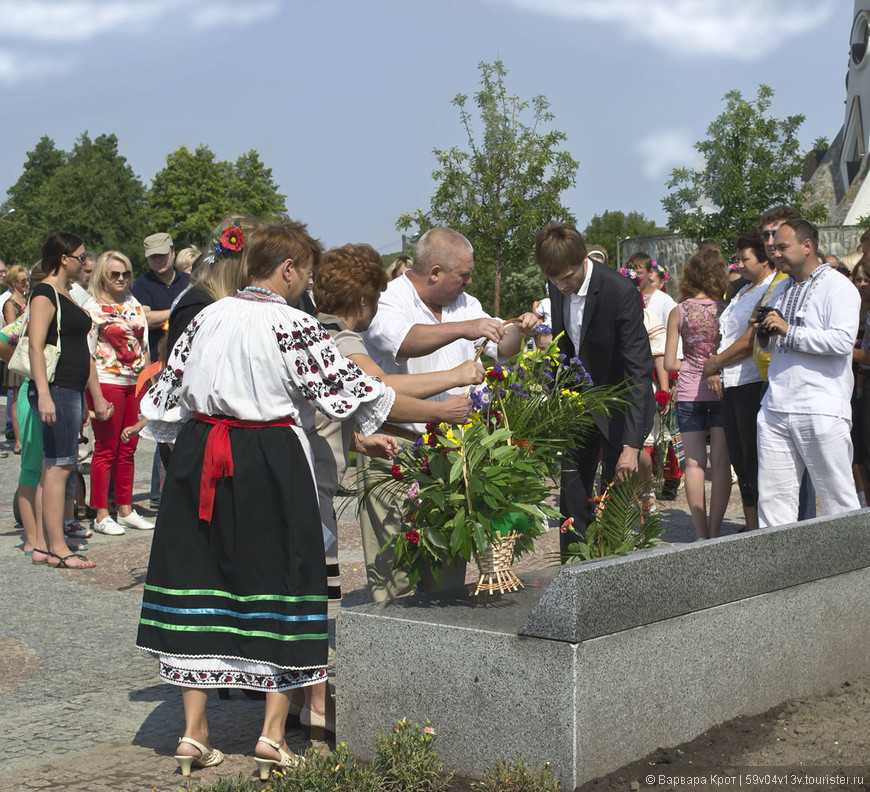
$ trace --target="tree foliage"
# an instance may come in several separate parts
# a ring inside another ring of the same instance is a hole
[[[583,232],[584,241],[588,244],[597,244],[603,246],[607,251],[609,265],[613,268],[619,266],[617,259],[617,237],[623,239],[667,233],[667,229],[657,226],[655,222],[646,218],[642,213],[633,211],[626,214],[621,211],[611,211],[607,210],[601,215],[595,215],[587,225]]]
[[[466,137],[466,148],[434,149],[438,165],[432,176],[438,185],[427,212],[420,210],[400,217],[396,227],[401,230],[416,226],[420,232],[437,225],[446,225],[464,234],[475,247],[475,273],[470,291],[495,313],[510,317],[529,309],[533,300],[541,297],[543,280],[533,260],[534,233],[548,220],[575,221],[560,199],[563,192],[574,184],[578,164],[567,151],[558,150],[567,135],[548,128],[554,119],[545,96],[539,95],[527,101],[509,93],[504,81],[508,72],[499,59],[492,64],[480,62],[480,89],[473,97],[483,129],[475,131],[467,94],[458,94],[451,103],[459,109],[460,123]]]
[[[796,135],[805,118],[802,114],[779,119],[768,113],[774,91],[762,83],[754,101],[746,100],[736,89],[724,95],[725,109],[707,128],[708,138],[695,144],[695,148],[706,159],[703,171],[682,167],[674,169],[666,185],[671,191],[661,202],[668,214],[670,228],[696,241],[706,238],[718,239],[725,249],[730,249],[736,235],[756,228],[764,211],[775,205],[792,204],[809,219],[818,222],[827,218],[827,211],[822,203],[811,204],[811,185],[799,183],[805,157]]]
[[[239,157],[235,163],[218,161],[206,145],[191,152],[183,146],[168,156],[166,165],[155,177],[148,192],[118,149],[118,138],[111,133],[92,140],[85,131],[69,153],[57,148],[51,138],[44,136],[28,155],[21,175],[0,208],[0,254],[7,263],[31,264],[38,259],[44,238],[53,230],[65,230],[81,236],[87,248],[97,251],[119,249],[144,268],[142,239],[154,231],[169,231],[177,248],[205,243],[212,228],[225,214],[238,213],[268,219],[285,211],[284,198],[255,149]]]
[[[212,229],[223,216],[230,213],[247,214],[261,218],[267,218],[285,211],[284,196],[279,193],[272,177],[271,169],[265,167],[254,149],[238,158],[235,164],[218,160],[207,146],[201,145],[192,152],[183,146],[168,155],[165,167],[155,176],[148,194],[150,209],[149,227],[152,232],[168,232],[173,238],[177,250],[188,245],[201,246],[205,244]]]
[[[29,265],[38,258],[44,238],[53,230],[65,230],[80,236],[88,247],[96,250],[117,249],[128,252],[140,249],[145,225],[144,187],[124,157],[119,154],[117,137],[113,134],[101,135],[92,141],[85,131],[69,153],[58,150],[50,138],[44,136],[28,156],[22,176],[10,190],[2,211],[16,210],[0,223],[0,246],[7,260]]]

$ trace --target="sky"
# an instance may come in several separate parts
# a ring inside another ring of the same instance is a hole
[[[80,134],[116,133],[120,151],[146,186],[176,148],[208,145],[218,158],[230,160],[256,148],[286,198],[288,212],[329,246],[366,241],[385,253],[401,248],[395,220],[403,213],[427,207],[433,190],[434,150],[465,144],[453,96],[478,91],[478,62],[501,59],[508,71],[507,90],[525,99],[544,94],[555,117],[552,126],[568,135],[564,147],[580,162],[576,185],[563,195],[581,230],[593,216],[607,210],[638,211],[665,225],[661,203],[671,168],[698,164],[693,145],[724,107],[723,95],[736,88],[749,99],[763,82],[776,90],[771,110],[776,117],[805,114],[800,136],[806,148],[820,135],[832,140],[844,122],[845,78],[854,4],[849,0],[317,0],[0,0],[0,198],[19,179],[26,156],[44,134],[68,151]]]

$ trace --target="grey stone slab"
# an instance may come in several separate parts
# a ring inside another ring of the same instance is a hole
[[[549,761],[567,789],[614,770],[662,746],[674,746],[739,715],[758,714],[788,699],[823,693],[846,680],[870,672],[870,570],[866,568],[773,591],[575,643],[509,634],[509,625],[536,596],[507,605],[499,618],[495,607],[426,607],[422,599],[403,608],[368,605],[341,611],[338,627],[342,650],[336,664],[338,738],[361,756],[371,757],[374,738],[403,716],[421,724],[430,719],[438,735],[437,749],[447,766],[476,777],[497,759]]]
[[[365,612],[371,605],[341,612],[338,621],[338,640],[342,648],[336,660],[337,739],[346,743],[353,753],[364,758],[372,758],[375,735],[387,732],[403,716],[421,725],[430,720],[438,736],[436,746],[446,766],[476,775],[500,758],[524,755],[530,759],[551,760],[563,770],[573,766],[573,746],[566,736],[574,733],[574,698],[565,691],[573,686],[573,680],[564,676],[572,673],[576,648],[570,644],[523,638],[502,630],[477,630],[473,625],[481,610],[465,611],[474,617],[465,628],[456,623],[418,622]]]
[[[690,544],[644,551],[626,556],[572,565],[562,569],[532,611],[520,633],[527,635],[576,642],[615,632],[870,566],[870,511],[863,511]]]
[[[587,641],[578,645],[577,783],[606,774],[661,747],[675,746],[737,716],[762,713],[786,700],[825,693],[842,682],[867,673],[870,666],[870,599],[866,594],[870,579],[870,570],[862,569]]]

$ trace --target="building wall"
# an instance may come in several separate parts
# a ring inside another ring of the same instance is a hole
[[[668,292],[675,297],[680,275],[684,265],[697,248],[692,241],[680,235],[668,234],[626,239],[622,245],[622,261],[625,262],[634,253],[642,250],[664,267],[671,276],[668,286]],[[863,229],[857,226],[819,226],[821,253],[839,256],[856,252]],[[723,251],[726,259],[730,262],[735,260],[734,251]]]

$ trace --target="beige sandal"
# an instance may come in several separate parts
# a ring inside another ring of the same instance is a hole
[[[265,743],[277,751],[280,756],[280,760],[262,758],[255,755],[255,762],[259,771],[260,780],[267,780],[272,770],[284,768],[289,768],[294,767],[304,761],[304,758],[287,752],[278,743],[262,735],[257,740]]]
[[[224,756],[220,750],[214,748],[210,749],[201,743],[191,738],[185,737],[181,737],[178,742],[192,745],[200,751],[200,757],[176,754],[175,758],[179,765],[183,776],[190,776],[191,766],[200,767],[209,767],[218,765],[224,760]]]

